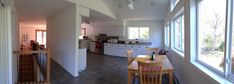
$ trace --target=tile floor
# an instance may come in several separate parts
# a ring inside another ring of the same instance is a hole
[[[52,84],[127,84],[127,58],[110,56],[99,54],[92,53],[88,53],[87,60],[87,65],[86,70],[80,73],[79,77],[74,77],[64,70],[63,68],[53,61],[52,60],[51,67],[51,80]],[[163,77],[163,84],[168,84],[168,77],[169,76],[165,75]],[[135,84],[139,84],[139,80],[136,78]]]

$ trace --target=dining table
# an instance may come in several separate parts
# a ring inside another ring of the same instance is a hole
[[[132,79],[134,74],[138,74],[139,73],[138,69],[138,65],[137,61],[145,62],[146,63],[150,63],[161,62],[162,64],[162,73],[165,74],[169,75],[169,84],[173,84],[173,73],[174,69],[167,56],[165,55],[155,55],[155,59],[154,60],[150,60],[148,55],[140,55],[136,56],[130,64],[129,64],[127,68],[128,68],[128,84],[132,84]]]

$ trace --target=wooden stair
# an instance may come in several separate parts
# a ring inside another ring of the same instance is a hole
[[[31,56],[24,55],[20,55],[19,60],[19,70],[18,74],[19,72],[18,79],[19,77],[18,81],[21,82],[31,82],[35,81],[35,77],[33,67],[33,57]]]

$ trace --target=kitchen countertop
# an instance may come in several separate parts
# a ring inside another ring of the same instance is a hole
[[[119,43],[115,43],[105,42],[108,43],[113,44],[117,44],[130,45],[151,45],[151,42],[141,42],[136,44],[135,42],[135,44],[131,44]]]

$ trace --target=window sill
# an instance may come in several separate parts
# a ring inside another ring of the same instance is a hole
[[[197,70],[198,68],[201,72],[205,72],[201,74],[206,75],[206,77],[209,77],[222,84],[233,84],[231,81],[219,75],[218,75],[212,71],[210,70],[206,67],[202,65],[195,61],[191,63],[193,64],[193,65]]]
[[[137,40],[140,41],[146,41],[150,40],[150,38],[144,39],[140,39],[138,38]],[[127,39],[130,40],[136,40],[136,39]]]

